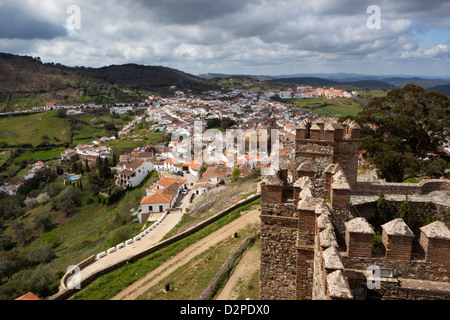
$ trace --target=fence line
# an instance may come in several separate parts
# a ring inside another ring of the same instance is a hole
[[[198,300],[209,300],[213,298],[219,288],[222,281],[233,269],[241,258],[246,249],[254,243],[256,239],[259,235],[259,231],[254,234],[254,235],[247,237],[233,253],[229,257],[215,276],[208,286],[202,293],[198,298]]]

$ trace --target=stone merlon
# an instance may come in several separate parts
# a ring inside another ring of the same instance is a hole
[[[331,123],[327,125],[325,129],[325,131],[335,131],[335,130],[332,124]]]
[[[313,197],[313,193],[311,189],[312,188],[304,188],[300,193],[299,197],[301,198],[299,199],[311,198]]]
[[[440,221],[436,221],[419,229],[428,237],[426,238],[432,238],[450,240],[450,232],[449,228],[442,222]]]
[[[265,176],[265,177],[262,181],[263,184],[271,186],[282,186],[284,185],[281,179],[280,179],[275,175],[267,175],[269,176]]]
[[[339,170],[333,177],[332,189],[343,190],[350,190],[350,186],[342,170]]]
[[[330,215],[331,213],[329,208],[325,200],[321,199],[321,201],[319,201],[319,203],[316,208],[316,214],[321,215]]]
[[[297,171],[315,172],[317,169],[315,165],[311,162],[310,161],[306,161],[306,162],[301,163],[297,169]]]
[[[321,214],[317,219],[317,227],[319,230],[323,230],[328,228],[332,228],[332,224],[329,216],[325,214]]]
[[[384,231],[385,231],[387,235],[392,236],[394,236],[414,237],[413,233],[407,225],[401,218],[397,218],[381,226]]]
[[[306,176],[303,176],[296,181],[293,186],[295,187],[302,188],[313,188],[314,186],[310,178]]]
[[[307,211],[313,211],[315,212],[317,206],[320,201],[320,199],[311,197],[305,197],[307,198],[303,198],[298,202],[297,209]]]
[[[339,270],[343,270],[344,268],[341,257],[338,251],[335,247],[330,247],[323,251],[324,266],[326,269]]]
[[[332,228],[326,228],[326,229],[320,232],[319,237],[320,243],[322,247],[333,247],[331,246],[337,247],[338,245],[336,239],[336,237]]]
[[[345,223],[346,229],[349,233],[355,233],[370,234],[374,234],[374,232],[371,226],[367,221],[365,218],[362,218],[358,217],[360,218],[355,218]]]
[[[328,275],[327,278],[328,290],[328,294],[331,299],[354,299],[351,293],[349,284],[347,279],[341,270],[336,270]]]

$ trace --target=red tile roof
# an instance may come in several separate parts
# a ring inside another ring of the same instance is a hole
[[[16,300],[40,300],[40,298],[36,296],[36,295],[31,292],[28,292],[28,293],[20,297],[15,299]]]
[[[172,195],[158,192],[153,194],[152,194],[143,198],[140,204],[154,204],[165,203],[169,203],[172,201],[173,197]]]

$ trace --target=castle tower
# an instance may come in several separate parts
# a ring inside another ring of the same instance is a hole
[[[306,119],[296,127],[295,166],[297,169],[302,163],[307,162],[313,163],[317,169],[316,175],[319,179],[317,180],[316,187],[323,187],[323,183],[324,179],[323,174],[326,168],[331,164],[338,164],[343,171],[351,188],[355,186],[357,178],[358,159],[361,127],[355,121],[347,121],[342,124],[336,122],[326,125],[321,121],[317,121],[313,123]],[[295,175],[294,180],[300,178]]]

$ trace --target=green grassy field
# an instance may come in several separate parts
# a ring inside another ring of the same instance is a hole
[[[330,99],[324,98],[314,98],[312,99],[291,99],[283,100],[286,104],[290,104],[297,107],[301,108],[308,109],[313,113],[320,115],[334,117],[341,117],[349,115],[352,116],[356,116],[361,109],[358,103],[358,100],[343,98]],[[374,97],[381,97],[386,96],[387,92],[380,90],[371,90],[367,92],[359,91],[361,98],[366,99],[370,99]]]
[[[3,164],[12,156],[8,153],[0,153],[0,167],[4,165]]]
[[[312,99],[290,99],[283,101],[286,103],[303,109],[307,109],[316,114],[321,115],[335,117],[347,116],[348,115],[354,116],[358,114],[360,110],[360,108],[358,104],[350,99],[342,98],[331,99],[321,98],[316,98]]]
[[[71,136],[69,120],[65,118],[57,118],[55,113],[45,114],[39,113],[25,116],[7,117],[0,118],[0,142],[5,142],[9,145],[31,144],[34,146],[41,144],[43,140],[42,136],[47,136],[52,141],[56,138],[62,143],[66,142],[71,143]]]
[[[37,160],[46,161],[60,158],[62,153],[67,149],[65,148],[55,148],[57,149],[45,150],[46,151],[27,152],[23,153],[19,156],[15,158],[16,161],[27,160]]]
[[[149,145],[155,145],[160,143],[164,141],[163,139],[166,132],[156,132],[144,130],[134,132],[126,136],[116,140],[112,140],[105,142],[105,146],[108,146],[116,152],[122,153],[126,151],[130,151],[135,149],[135,148],[144,146]]]
[[[212,246],[194,258],[185,265],[180,267],[168,276],[163,279],[157,284],[138,297],[138,300],[196,300],[201,294],[205,290],[227,260],[232,252],[248,237],[253,235],[260,226],[257,223],[240,230],[238,238],[228,238]],[[259,277],[257,286],[248,292],[253,299],[259,299]],[[171,284],[172,290],[166,293],[160,289],[167,283]],[[222,281],[222,285],[227,281]],[[241,292],[245,289],[241,287]]]

